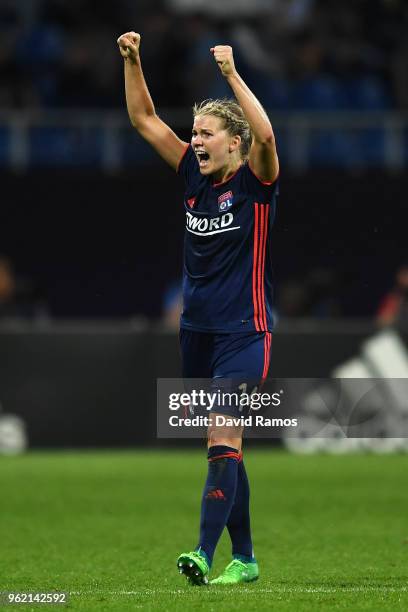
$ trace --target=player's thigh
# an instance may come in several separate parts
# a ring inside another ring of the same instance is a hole
[[[214,353],[215,357],[213,364],[211,388],[213,393],[218,394],[219,400],[215,402],[211,412],[233,417],[248,416],[250,408],[250,395],[259,389],[267,375],[270,359],[271,333],[267,333],[233,334],[218,336]]]

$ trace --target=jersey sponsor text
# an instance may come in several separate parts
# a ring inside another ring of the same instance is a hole
[[[203,235],[207,236],[232,230],[239,229],[241,226],[236,226],[230,227],[234,218],[232,213],[227,213],[219,217],[207,218],[201,218],[187,211],[186,214],[186,229],[190,232],[199,235]]]

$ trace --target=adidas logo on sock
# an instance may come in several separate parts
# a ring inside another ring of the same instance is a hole
[[[206,499],[217,499],[226,501],[226,498],[223,493],[222,490],[218,489],[214,489],[214,490],[209,491],[206,496]]]

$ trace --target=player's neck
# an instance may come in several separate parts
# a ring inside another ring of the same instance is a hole
[[[242,159],[239,159],[224,167],[219,170],[212,175],[214,184],[223,183],[233,176],[237,171],[243,163]]]

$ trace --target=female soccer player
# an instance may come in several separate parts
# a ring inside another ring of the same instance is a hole
[[[272,324],[271,303],[270,230],[274,215],[279,167],[272,127],[262,106],[238,74],[234,64],[232,47],[222,45],[209,49],[237,100],[207,100],[195,106],[191,143],[183,142],[157,115],[143,75],[139,51],[141,35],[129,31],[118,39],[120,53],[124,59],[126,100],[131,123],[169,165],[184,177],[186,185],[184,205],[186,218],[183,293],[183,307],[180,336],[184,378],[210,378],[214,389],[250,391],[268,375]],[[257,580],[259,572],[252,545],[249,511],[249,485],[241,453],[242,429],[238,427],[233,434],[224,428],[210,427],[208,434],[208,475],[202,498],[199,543],[194,551],[180,555],[176,565],[192,584],[207,584],[215,548],[225,526],[231,536],[233,560],[212,584],[229,584]],[[238,408],[232,405],[216,407],[211,414],[236,415]]]

